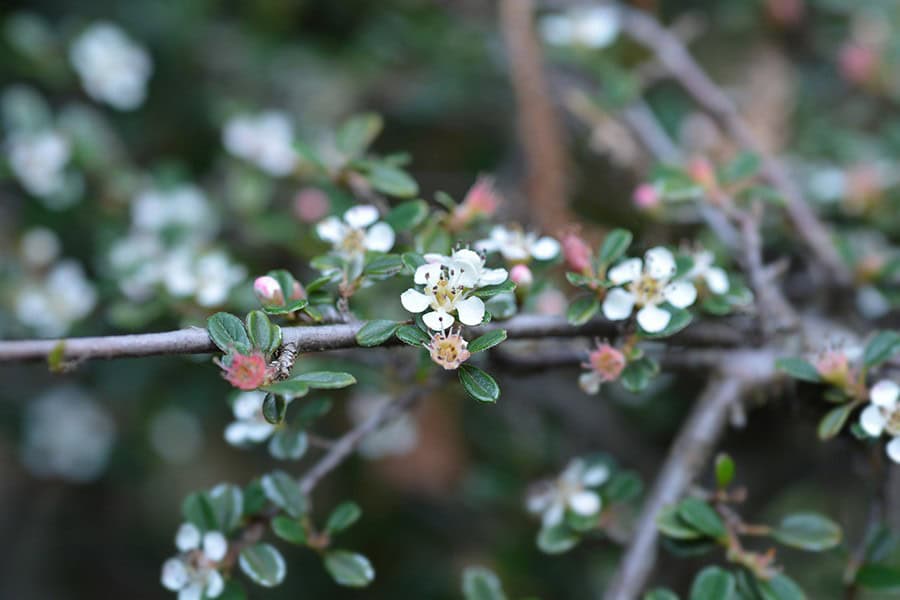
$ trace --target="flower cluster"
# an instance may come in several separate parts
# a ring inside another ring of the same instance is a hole
[[[265,419],[262,412],[262,407],[266,394],[258,391],[242,391],[235,396],[232,403],[232,409],[235,420],[226,427],[224,434],[226,441],[233,446],[246,446],[266,441],[275,431],[276,427]]]
[[[573,459],[556,480],[539,483],[527,499],[527,507],[530,512],[541,516],[543,528],[553,527],[562,523],[568,510],[581,517],[593,517],[599,514],[603,506],[601,496],[594,490],[606,482],[610,476],[610,469],[604,464],[590,465],[582,459]]]
[[[244,114],[233,117],[225,125],[222,135],[224,145],[227,151],[236,157],[246,160],[272,176],[286,176],[295,170],[299,161],[298,156],[293,146],[294,138],[293,126],[287,114],[278,111],[270,110],[256,114]]]
[[[225,587],[224,580],[218,569],[228,550],[228,542],[224,535],[216,530],[203,533],[192,523],[183,523],[176,534],[175,543],[181,554],[166,561],[162,566],[161,582],[166,589],[178,592],[178,600],[200,600],[204,598],[215,598],[221,595]]]
[[[116,25],[106,22],[100,22],[92,25],[79,35],[70,48],[70,60],[78,74],[87,93],[97,101],[106,103],[119,110],[134,110],[142,104],[146,95],[146,85],[152,71],[152,62],[147,52],[133,41]]]
[[[860,425],[865,432],[874,437],[880,437],[885,432],[893,438],[886,446],[886,451],[889,457],[895,462],[900,463],[900,386],[895,382],[888,380],[883,380],[876,383],[871,389],[869,395],[869,403],[860,414]]]
[[[506,269],[495,269],[485,268],[485,257],[470,249],[460,249],[447,256],[432,254],[425,255],[426,264],[417,268],[414,277],[415,284],[423,287],[421,292],[412,287],[401,294],[401,303],[406,310],[413,313],[424,313],[422,318],[426,326],[433,331],[444,331],[453,325],[457,318],[462,324],[471,326],[480,324],[484,318],[485,308],[483,300],[471,293],[479,288],[502,283],[508,276]]]
[[[90,314],[97,302],[97,293],[95,287],[86,276],[81,265],[73,260],[67,259],[58,262],[44,272],[31,276],[20,285],[15,295],[15,314],[19,321],[43,336],[54,337],[65,334],[78,321]]]
[[[71,149],[68,140],[55,130],[47,129],[42,131],[32,132],[21,131],[12,133],[6,142],[7,154],[10,166],[14,174],[26,191],[34,196],[44,199],[57,195],[62,191],[66,182],[65,169],[71,155]]]
[[[657,333],[665,329],[671,319],[671,313],[659,307],[667,302],[676,308],[683,309],[693,304],[697,297],[697,291],[692,283],[684,279],[675,279],[676,271],[676,263],[672,252],[663,247],[655,247],[646,252],[643,260],[636,258],[627,259],[609,270],[608,279],[616,286],[609,290],[602,305],[603,314],[610,320],[623,320],[631,316],[633,309],[638,306],[637,320],[642,329],[649,333]]]
[[[559,242],[549,236],[539,237],[533,232],[526,232],[516,227],[506,227],[498,225],[492,228],[489,237],[474,244],[477,250],[489,253],[498,251],[508,263],[526,263],[534,259],[544,261],[552,260],[557,257],[560,251]]]

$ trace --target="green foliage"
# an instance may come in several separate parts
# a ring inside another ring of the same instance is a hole
[[[633,239],[632,232],[622,229],[613,229],[605,237],[598,254],[598,261],[600,265],[607,266],[620,257],[625,254]]]
[[[473,398],[481,402],[496,402],[500,395],[500,390],[499,386],[492,376],[480,369],[471,365],[463,364],[458,368],[459,379],[467,393]]]
[[[209,317],[207,321],[207,329],[211,339],[218,348],[224,352],[227,353],[233,350],[243,353],[247,353],[252,345],[243,324],[237,317],[228,313],[220,312]]]
[[[364,555],[344,550],[333,550],[325,553],[324,558],[325,567],[337,584],[349,587],[364,587],[368,585],[374,580],[375,572],[369,560]]]
[[[303,494],[297,481],[286,473],[282,471],[275,471],[265,475],[261,479],[261,484],[267,498],[274,504],[295,518],[299,518],[305,514],[308,508],[306,499]]]
[[[707,567],[700,572],[694,580],[690,589],[689,600],[733,600],[735,597],[735,579],[732,574],[718,567]]]
[[[282,583],[286,574],[286,567],[284,559],[278,550],[272,545],[265,543],[259,543],[243,549],[239,556],[239,565],[242,571],[255,583],[264,587],[274,587]]]
[[[307,532],[301,523],[295,519],[280,515],[273,518],[271,522],[271,527],[274,534],[281,539],[290,543],[304,546],[307,542]]]
[[[776,368],[792,377],[805,381],[817,383],[822,382],[821,377],[815,367],[804,359],[796,357],[791,357],[787,358],[780,358],[776,360]]]
[[[462,589],[464,600],[506,600],[506,596],[502,588],[500,580],[493,572],[486,568],[482,567],[468,567],[463,571]]]
[[[361,346],[368,347],[381,345],[393,336],[401,324],[394,321],[381,319],[375,320],[367,321],[356,334],[356,341]]]
[[[776,540],[785,545],[809,551],[821,551],[833,548],[839,544],[842,538],[841,528],[833,522],[821,515],[813,513],[800,513],[785,517],[778,526],[772,531],[772,535]]]
[[[722,453],[717,455],[715,462],[715,473],[717,486],[721,489],[727,488],[733,480],[735,473],[735,464],[733,460],[729,455]]]
[[[507,332],[504,330],[493,330],[475,339],[468,343],[468,351],[473,354],[484,351],[498,345],[507,339]]]
[[[900,349],[900,333],[893,331],[882,331],[872,338],[864,349],[863,360],[864,367],[873,368],[880,365],[895,355]]]
[[[327,520],[325,527],[325,531],[330,534],[336,534],[348,528],[358,520],[362,516],[362,511],[356,503],[351,501],[347,501],[340,504],[332,511]]]
[[[567,319],[570,324],[577,326],[583,325],[592,319],[600,309],[600,302],[595,295],[583,295],[575,299],[569,306],[566,313]]]

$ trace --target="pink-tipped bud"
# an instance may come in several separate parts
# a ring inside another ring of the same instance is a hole
[[[469,190],[462,201],[455,209],[451,217],[451,228],[458,229],[466,226],[478,217],[491,217],[496,211],[502,199],[495,188],[493,178],[484,176],[478,178]]]
[[[451,329],[448,335],[444,331],[433,335],[430,342],[425,346],[429,351],[432,361],[441,366],[446,370],[455,370],[470,357],[470,353],[467,349],[467,341],[464,339],[459,331],[453,332]]]
[[[280,285],[276,279],[270,276],[260,276],[254,282],[254,292],[261,303],[265,306],[283,306],[285,301]]]
[[[657,189],[654,185],[647,183],[643,183],[636,188],[633,194],[633,200],[636,206],[642,210],[650,210],[659,206],[661,200],[660,195]]]
[[[306,293],[304,287],[298,281],[294,281],[294,282],[290,299],[291,301],[295,301],[306,297]]]
[[[614,381],[620,376],[626,364],[626,360],[624,354],[619,350],[607,343],[597,345],[599,346],[589,354],[589,364],[591,369],[604,381]]]
[[[590,247],[581,237],[571,231],[562,238],[562,245],[564,257],[569,268],[578,273],[589,273],[592,269],[591,260],[592,252]]]
[[[844,386],[847,382],[849,371],[849,362],[846,355],[842,350],[834,349],[829,349],[819,355],[815,362],[815,367],[822,379],[834,385],[840,386]]]
[[[848,42],[840,49],[838,59],[839,70],[844,78],[851,83],[862,84],[868,83],[875,78],[878,68],[879,57],[874,49],[854,43]]]
[[[533,275],[531,270],[526,264],[516,264],[511,269],[509,273],[509,277],[519,288],[526,288],[531,286],[533,282]]]
[[[714,167],[710,161],[703,157],[698,157],[691,160],[688,166],[688,174],[694,182],[706,189],[711,189],[717,186],[717,180]]]
[[[222,365],[224,370],[223,377],[233,386],[242,390],[254,390],[268,383],[269,377],[268,368],[264,356],[257,351],[252,354],[246,355],[235,353],[229,356]]]
[[[317,188],[310,187],[301,189],[294,197],[293,206],[293,212],[297,219],[305,223],[315,223],[321,220],[328,215],[330,208],[330,202],[326,193]]]

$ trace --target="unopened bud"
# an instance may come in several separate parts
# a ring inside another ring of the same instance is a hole
[[[591,257],[592,253],[591,249],[585,241],[578,235],[570,232],[563,237],[562,242],[563,253],[566,261],[571,270],[581,273],[586,273],[591,271]]]
[[[643,210],[650,210],[659,206],[661,198],[657,189],[654,185],[647,183],[643,183],[636,188],[633,194],[633,200],[636,206]]]
[[[509,278],[520,288],[527,288],[531,286],[533,282],[533,275],[531,270],[526,264],[516,264],[511,269],[509,273]]]
[[[260,276],[254,282],[254,293],[262,304],[266,306],[284,306],[285,300],[280,285],[276,279],[270,276]]]

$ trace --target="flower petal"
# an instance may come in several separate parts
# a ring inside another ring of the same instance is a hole
[[[627,318],[631,315],[635,302],[635,296],[629,292],[621,288],[613,288],[607,294],[602,305],[602,310],[605,317],[610,320],[623,320]]]
[[[416,284],[423,285],[433,284],[440,279],[442,268],[441,264],[435,262],[419,266],[416,270],[414,276],[414,281]]]
[[[648,275],[654,279],[664,279],[673,276],[676,270],[676,264],[674,256],[667,248],[659,246],[648,250],[645,254],[645,269]]]
[[[568,498],[568,506],[576,513],[582,516],[591,516],[595,514],[600,510],[601,504],[600,497],[594,492],[585,490],[574,494]]]
[[[595,487],[600,485],[607,481],[610,475],[610,472],[608,467],[604,465],[598,465],[585,470],[581,477],[581,483],[588,487]]]
[[[697,295],[696,288],[690,282],[679,280],[668,284],[663,290],[663,295],[666,300],[674,306],[678,308],[685,308],[691,305],[696,301]]]
[[[401,294],[401,305],[408,311],[414,313],[419,313],[427,309],[431,303],[431,299],[426,295],[414,289],[410,288]]]
[[[531,247],[531,253],[534,258],[538,260],[550,260],[558,256],[560,249],[560,245],[558,241],[553,238],[548,236],[545,236],[538,239]]]
[[[318,237],[325,241],[335,244],[341,242],[345,236],[346,232],[346,225],[340,221],[337,217],[331,216],[316,224],[316,232]]]
[[[204,582],[195,582],[180,590],[178,596],[178,600],[202,600],[204,584]]]
[[[483,287],[489,285],[495,285],[504,282],[508,277],[508,273],[506,269],[500,268],[495,269],[487,269],[482,272],[477,284],[478,287]]]
[[[657,333],[663,330],[668,324],[671,318],[671,314],[667,311],[663,310],[652,304],[648,304],[637,313],[637,320],[642,329],[649,333]]]
[[[639,258],[631,258],[620,263],[608,271],[607,277],[615,284],[619,285],[631,282],[639,278],[641,274],[643,262]]]
[[[730,288],[730,286],[727,274],[722,268],[716,267],[710,267],[704,272],[703,277],[709,290],[715,294],[724,294],[728,292]]]
[[[377,208],[372,205],[358,205],[347,210],[344,214],[344,221],[353,228],[362,229],[374,223],[378,220],[379,214]]]
[[[235,398],[233,404],[233,412],[235,417],[239,420],[249,420],[256,416],[260,410],[265,397],[265,393],[259,392],[241,392]]]
[[[383,222],[379,222],[369,228],[365,236],[364,245],[368,250],[382,252],[386,252],[390,251],[394,244],[395,236],[394,232],[391,226]]]
[[[874,437],[879,437],[883,432],[887,422],[879,407],[873,404],[869,404],[860,414],[860,424],[863,430],[868,434]]]
[[[890,380],[881,380],[871,388],[869,396],[872,403],[878,406],[892,410],[897,406],[898,395],[900,395],[900,387],[894,382]]]
[[[215,531],[209,531],[203,537],[203,551],[207,558],[213,561],[217,562],[223,559],[227,552],[227,540],[221,532]]]
[[[198,548],[201,540],[201,532],[196,526],[191,523],[183,523],[178,530],[176,534],[175,543],[179,551],[184,552]]]
[[[442,310],[428,312],[423,316],[423,320],[427,327],[435,331],[442,331],[452,326],[455,321],[454,317]]]
[[[224,590],[224,580],[218,570],[213,570],[208,573],[206,580],[206,588],[205,593],[208,598],[215,598],[221,595]]]
[[[171,591],[177,591],[184,587],[189,582],[189,575],[186,567],[183,561],[178,558],[171,558],[163,564],[161,576],[161,582],[164,587]]]
[[[583,391],[589,394],[597,394],[602,380],[600,376],[593,370],[581,374],[578,379],[579,385]]]
[[[229,424],[224,431],[224,439],[230,444],[234,446],[241,446],[248,442],[249,438],[249,428],[247,423],[243,421],[236,421]]]
[[[886,446],[886,451],[891,460],[897,463],[900,463],[900,437],[894,437]]]
[[[543,513],[542,523],[543,527],[551,527],[559,524],[563,519],[565,511],[564,505],[560,501],[556,501]]]
[[[463,324],[472,326],[481,324],[484,317],[485,309],[483,300],[479,297],[473,296],[466,299],[456,304],[457,314],[459,319]]]

